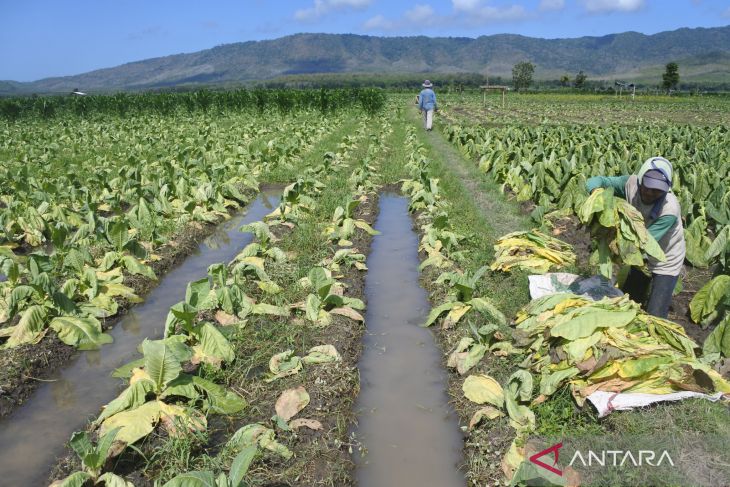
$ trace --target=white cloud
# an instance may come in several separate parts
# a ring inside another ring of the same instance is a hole
[[[527,16],[527,12],[522,5],[512,5],[501,7],[497,7],[484,5],[484,0],[452,0],[452,4],[454,12],[457,16],[462,16],[462,22],[473,25],[505,20],[519,20]],[[555,0],[547,0],[555,2]]]
[[[371,5],[373,0],[314,0],[314,5],[309,8],[297,10],[294,15],[295,19],[302,21],[311,21],[319,18],[334,10],[357,9],[363,9]]]
[[[404,16],[407,21],[414,24],[425,24],[429,23],[434,20],[434,9],[429,5],[418,4],[413,7],[413,8],[405,12]]]
[[[562,10],[565,5],[565,0],[541,0],[539,6],[539,10],[543,11],[556,10]]]
[[[645,0],[583,0],[581,2],[586,10],[590,13],[630,12],[636,11],[644,6]]]
[[[481,0],[452,0],[452,4],[455,11],[463,11],[468,12],[472,11],[476,9],[480,6]]]
[[[423,28],[446,27],[457,28],[461,27],[472,28],[491,23],[518,21],[528,18],[531,14],[521,5],[514,4],[497,7],[484,4],[486,0],[452,0],[452,11],[448,13],[438,13],[431,5],[419,4],[404,12],[399,18],[389,19],[381,15],[374,16],[362,25],[365,30],[385,31],[418,30]],[[549,0],[554,3],[561,0]]]
[[[395,23],[392,21],[379,14],[369,19],[363,24],[363,28],[367,30],[375,30],[386,31],[395,29]]]

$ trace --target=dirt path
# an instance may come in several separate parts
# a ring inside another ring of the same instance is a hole
[[[499,185],[493,182],[483,173],[479,169],[476,163],[468,159],[451,144],[439,130],[428,132],[423,131],[423,140],[431,148],[433,155],[449,168],[470,195],[474,204],[487,218],[492,231],[491,237],[495,239],[500,236],[529,226],[528,218],[520,213],[517,205],[506,199]],[[420,116],[414,107],[412,111],[414,121],[420,124]],[[438,119],[434,124],[438,126]]]

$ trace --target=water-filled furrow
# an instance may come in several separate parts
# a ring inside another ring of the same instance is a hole
[[[32,394],[28,401],[0,422],[0,486],[37,486],[45,485],[50,469],[57,456],[63,453],[64,446],[73,432],[84,428],[87,420],[100,412],[100,408],[114,398],[120,390],[121,381],[110,376],[114,369],[139,357],[137,346],[146,338],[161,338],[164,332],[164,324],[170,306],[184,299],[187,283],[205,276],[209,265],[220,262],[228,263],[252,238],[252,234],[238,231],[241,225],[260,220],[278,204],[278,190],[264,191],[239,214],[219,225],[215,233],[205,240],[196,251],[162,277],[158,285],[145,297],[145,301],[131,309],[109,333],[114,337],[114,343],[104,346],[99,351],[79,352],[72,362],[58,371]]]
[[[362,443],[363,451],[355,454],[357,483],[362,487],[421,485],[445,487],[465,485],[465,479],[458,469],[461,458],[462,437],[458,424],[458,419],[449,406],[446,391],[447,379],[441,364],[441,355],[429,330],[418,326],[425,321],[430,307],[426,292],[419,284],[418,237],[413,231],[406,198],[384,193],[379,200],[380,209],[375,228],[382,233],[374,238],[367,261],[368,270],[365,289],[368,304],[365,320],[367,331],[364,340],[364,349],[359,365],[361,384],[356,406],[358,413],[357,439]]]

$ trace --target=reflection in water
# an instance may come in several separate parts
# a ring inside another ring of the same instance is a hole
[[[363,340],[364,350],[359,363],[361,390],[356,406],[359,414],[356,434],[367,453],[355,455],[357,483],[362,487],[401,486],[464,486],[465,480],[456,467],[461,461],[462,437],[458,427],[458,419],[448,405],[445,374],[440,364],[441,357],[429,330],[417,326],[425,321],[429,308],[426,291],[419,286],[418,236],[412,231],[407,199],[398,196],[380,195],[380,210],[375,227],[382,234],[374,238],[371,252],[367,259],[368,272],[365,291],[368,304],[365,320],[368,331]]]
[[[24,405],[0,421],[0,486],[29,486],[44,485],[54,461],[64,450],[64,446],[73,432],[85,427],[87,419],[98,414],[102,406],[114,398],[120,391],[121,381],[109,375],[114,369],[139,357],[137,347],[145,336],[154,339],[162,337],[166,315],[170,307],[184,298],[187,283],[205,276],[209,265],[220,262],[229,262],[252,239],[252,235],[238,232],[241,225],[262,219],[269,212],[260,198],[249,205],[246,215],[234,217],[224,224],[230,231],[214,241],[215,246],[200,245],[198,250],[161,278],[157,286],[145,297],[145,301],[135,306],[134,312],[126,314],[110,332],[115,341],[96,352],[79,352],[76,359],[56,372],[51,379],[57,382],[42,383]],[[275,193],[268,198],[276,200]]]
[[[130,311],[125,318],[121,323],[121,325],[126,333],[133,335],[139,335],[141,331],[141,323],[135,311]]]
[[[71,409],[76,405],[77,399],[74,388],[72,383],[65,379],[60,379],[50,384],[51,385],[53,400],[55,406],[62,409]]]
[[[84,355],[88,366],[95,367],[101,365],[101,354],[100,350],[91,350],[93,351],[87,351]]]
[[[270,210],[272,210],[276,204],[277,206],[278,204],[278,197],[276,203],[272,203],[267,194],[263,193],[262,194],[262,205],[266,208]]]

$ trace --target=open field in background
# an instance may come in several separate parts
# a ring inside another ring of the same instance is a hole
[[[342,90],[317,92],[315,98],[284,91],[244,99],[225,94],[132,96],[125,110],[125,97],[60,100],[52,109],[40,99],[6,107],[0,129],[0,337],[2,420],[10,422],[32,396],[33,386],[82,350],[114,348],[106,333],[120,315],[142,300],[158,279],[221,222],[248,205],[261,187],[280,184],[282,198],[267,218],[246,228],[255,238],[232,262],[221,262],[179,290],[181,302],[172,307],[164,324],[165,338],[140,345],[144,358],[116,371],[121,392],[88,427],[89,437],[78,434],[52,470],[56,479],[72,474],[78,483],[110,471],[137,485],[199,485],[170,480],[185,472],[207,481],[222,473],[254,485],[351,485],[354,481],[350,451],[364,446],[349,430],[357,412],[351,409],[361,387],[356,364],[362,347],[366,265],[381,188],[400,189],[407,198],[419,237],[423,285],[429,292],[434,335],[446,363],[454,351],[471,353],[470,365],[448,369],[448,391],[464,432],[464,462],[459,467],[467,485],[506,485],[519,466],[526,436],[590,438],[672,432],[695,439],[730,432],[728,404],[691,400],[599,417],[588,403],[578,408],[573,380],[587,380],[588,374],[551,376],[534,364],[542,340],[531,350],[512,336],[522,308],[529,303],[526,271],[490,271],[496,241],[505,234],[537,227],[574,245],[579,260],[561,270],[591,275],[591,237],[574,216],[586,199],[583,187],[586,177],[634,172],[649,155],[664,155],[676,164],[675,186],[689,229],[687,275],[670,317],[680,324],[666,353],[675,361],[685,361],[711,379],[686,385],[694,390],[730,392],[711,367],[728,355],[730,338],[718,337],[718,355],[702,344],[708,335],[730,321],[730,285],[693,314],[688,304],[713,276],[728,276],[730,229],[730,99],[719,97],[673,98],[508,94],[504,109],[499,96],[489,94],[485,108],[480,93],[440,94],[434,133],[423,132],[412,96]],[[485,374],[504,386],[502,403],[486,412],[462,391],[466,380]],[[726,459],[726,449],[697,441],[698,480],[713,478]],[[102,452],[91,444],[106,434],[124,442]],[[655,366],[634,377],[657,379]],[[479,409],[485,419],[470,424]],[[670,479],[681,486],[686,476]]]
[[[442,115],[451,121],[487,125],[536,125],[547,124],[609,125],[613,123],[625,126],[689,124],[694,125],[721,125],[726,126],[730,124],[730,97],[712,95],[684,97],[652,96],[637,94],[634,100],[625,91],[621,96],[605,94],[598,95],[582,94],[522,94],[508,91],[503,108],[501,94],[493,92],[488,93],[485,104],[481,92],[466,92],[462,94],[440,94],[439,100],[443,110]]]

